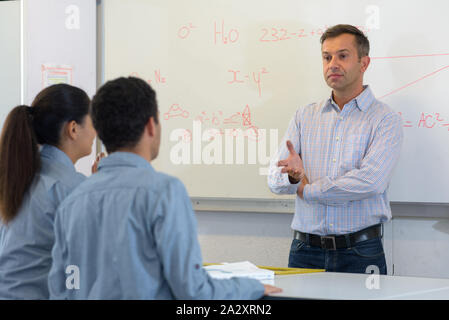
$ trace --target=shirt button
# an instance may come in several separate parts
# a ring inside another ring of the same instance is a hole
[[[336,137],[336,141],[339,141],[341,139],[338,137]]]
[[[332,161],[333,162],[335,163],[336,162],[336,158],[333,158]]]

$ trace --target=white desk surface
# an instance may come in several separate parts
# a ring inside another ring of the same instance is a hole
[[[437,300],[442,299],[449,300],[449,279],[420,278],[416,277],[386,276],[379,275],[379,289],[368,289],[366,283],[371,274],[356,274],[342,273],[320,272],[321,273],[301,274],[278,276],[275,277],[274,285],[283,289],[283,292],[271,295],[274,297],[280,297],[314,299],[342,299],[346,300],[397,299],[404,299]]]

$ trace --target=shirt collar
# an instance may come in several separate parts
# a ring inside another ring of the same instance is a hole
[[[132,167],[145,168],[154,171],[154,169],[148,161],[142,157],[134,153],[128,152],[113,152],[106,157],[100,160],[98,167],[99,170],[105,167],[116,167],[123,166]]]
[[[354,103],[355,103],[355,106],[359,108],[362,112],[367,112],[367,111],[372,104],[372,103],[375,99],[374,95],[368,85],[363,86],[364,90],[356,97],[347,104]],[[333,100],[332,94],[332,92],[330,97],[327,101],[324,107],[329,106],[329,107],[333,107],[339,109],[337,105]]]
[[[63,165],[73,169],[73,171],[76,171],[74,165],[72,161],[65,152],[54,146],[46,144],[43,144],[40,151],[41,157],[44,158],[48,159],[52,161],[55,161]]]

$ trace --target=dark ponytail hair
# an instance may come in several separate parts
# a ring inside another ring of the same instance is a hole
[[[18,213],[25,194],[40,168],[40,158],[38,144],[47,144],[59,147],[62,129],[66,122],[74,121],[81,124],[90,110],[90,99],[83,90],[66,84],[57,84],[46,88],[39,93],[34,100],[31,107],[21,105],[14,108],[8,115],[4,124],[0,141],[0,217],[3,223],[11,222]]]

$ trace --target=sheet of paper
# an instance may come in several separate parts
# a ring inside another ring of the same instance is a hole
[[[44,64],[41,66],[42,70],[42,88],[44,88],[54,84],[64,83],[67,84],[72,84],[72,78],[73,68],[68,65],[60,65],[51,63],[53,64]]]
[[[235,277],[246,277],[259,280],[264,283],[269,282],[268,284],[272,284],[274,277],[274,271],[270,270],[260,269],[255,265],[248,261],[242,261],[244,262],[226,263],[218,265],[212,265],[204,267],[204,268],[212,278],[219,279],[229,279]]]

